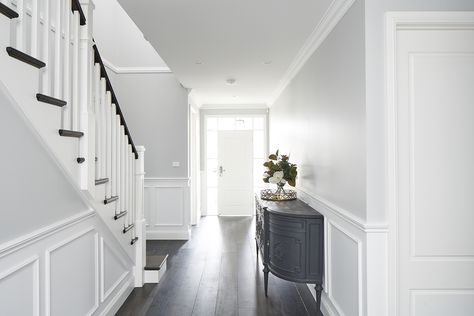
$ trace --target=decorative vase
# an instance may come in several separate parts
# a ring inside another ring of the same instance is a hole
[[[279,182],[278,184],[277,182],[277,191],[276,189],[275,194],[284,194],[285,192],[284,187],[286,183]]]

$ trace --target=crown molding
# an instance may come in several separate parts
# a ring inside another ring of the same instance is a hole
[[[118,74],[143,74],[164,73],[172,73],[172,71],[167,67],[123,67],[117,66],[112,63],[106,59],[102,58],[104,65],[115,73]]]
[[[291,63],[282,79],[281,79],[277,88],[267,103],[270,107],[272,105],[292,80],[298,73],[307,61],[319,47],[326,38],[353,4],[356,0],[333,0],[333,1],[319,22],[305,42]]]

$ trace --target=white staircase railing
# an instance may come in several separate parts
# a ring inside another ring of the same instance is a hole
[[[93,12],[94,6],[91,0],[0,0],[0,2],[18,13],[18,17],[11,19],[10,55],[40,69],[38,81],[37,100],[61,107],[61,116],[57,128],[60,136],[72,137],[71,141],[77,141],[74,165],[62,158],[58,158],[78,184],[97,205],[114,213],[102,216],[110,220],[109,228],[117,230],[117,223],[121,222],[120,229],[116,234],[122,234],[122,244],[128,239],[126,247],[135,246],[136,285],[143,285],[143,269],[145,262],[145,236],[143,206],[144,148],[135,146],[109,79],[92,34]]]

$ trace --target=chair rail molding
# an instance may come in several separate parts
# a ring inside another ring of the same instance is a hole
[[[328,315],[344,315],[358,313],[355,315],[377,315],[377,313],[370,314],[369,310],[377,310],[381,307],[374,308],[372,293],[378,293],[377,298],[383,292],[386,286],[385,282],[378,282],[372,279],[387,278],[387,262],[388,258],[386,254],[387,245],[388,225],[384,223],[369,223],[355,216],[349,211],[331,202],[304,188],[297,188],[298,194],[300,199],[317,210],[325,216],[325,268],[324,291],[322,298],[322,310]],[[350,286],[354,294],[351,300],[344,296],[341,289]],[[341,260],[341,253],[345,253],[347,259]],[[310,291],[315,294],[310,284],[309,286]],[[385,300],[378,299],[383,305]]]
[[[146,233],[147,239],[165,240],[170,239],[176,239],[187,240],[190,236],[190,178],[184,177],[150,177],[145,179],[145,207]]]

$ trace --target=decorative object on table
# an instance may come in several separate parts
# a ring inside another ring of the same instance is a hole
[[[296,199],[296,190],[285,190],[284,187],[287,182],[289,185],[294,187],[296,184],[297,168],[296,164],[289,163],[289,155],[279,155],[279,150],[274,154],[269,155],[269,160],[262,165],[267,168],[263,176],[263,182],[268,183],[276,184],[278,189],[274,190],[270,189],[261,190],[261,198],[267,200],[279,201],[292,200]]]

